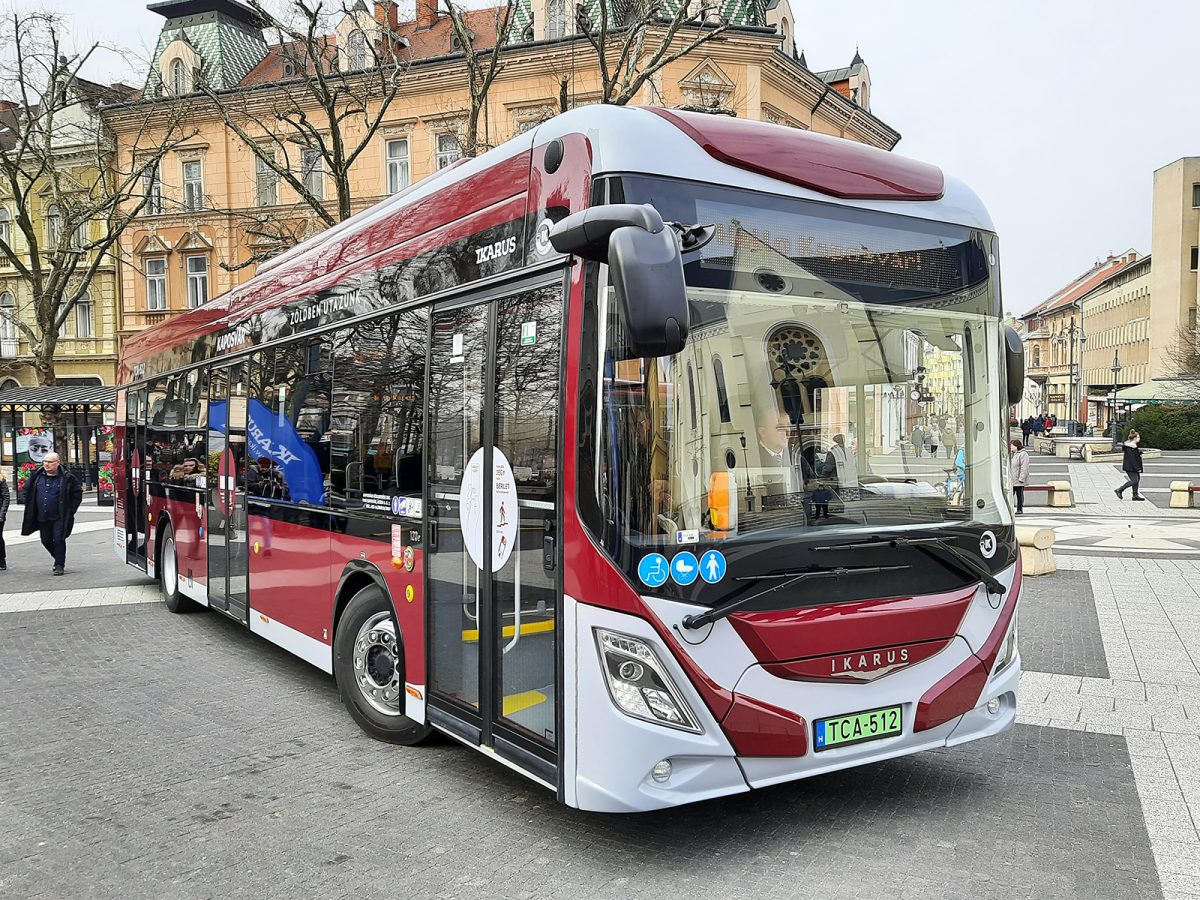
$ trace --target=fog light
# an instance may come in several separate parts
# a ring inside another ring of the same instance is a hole
[[[668,759],[664,759],[655,764],[651,773],[654,780],[658,782],[666,782],[670,777],[672,773],[672,762]]]
[[[1001,701],[999,697],[990,699],[987,703],[986,707],[988,714],[995,716],[1000,712],[1001,706]]]

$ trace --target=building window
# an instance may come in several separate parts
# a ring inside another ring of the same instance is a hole
[[[311,197],[317,200],[324,200],[324,190],[325,182],[323,168],[323,160],[319,149],[302,149],[302,179],[305,189]]]
[[[285,59],[282,66],[282,70],[284,78],[289,78],[294,77],[296,71],[294,62],[289,59]]]
[[[75,312],[75,337],[80,338],[89,338],[93,336],[92,302],[89,294],[84,293],[76,303]]]
[[[161,215],[163,211],[162,198],[162,184],[159,164],[156,162],[145,170],[142,176],[144,205],[143,210],[144,215]]]
[[[462,154],[460,141],[456,132],[444,132],[437,135],[436,142],[436,168],[440,170],[452,164],[461,158]]]
[[[187,68],[182,60],[177,59],[171,64],[170,71],[172,92],[177,96],[181,96],[189,92],[189,88],[187,74]]]
[[[47,208],[45,215],[46,219],[46,235],[48,248],[57,248],[61,237],[62,223],[61,215],[57,206],[52,205]]]
[[[1196,272],[1200,267],[1200,247],[1196,246],[1192,246],[1190,253],[1190,270]]]
[[[261,207],[278,205],[278,176],[266,160],[260,156],[256,156],[256,204]],[[274,156],[273,152],[268,151],[273,161]]]
[[[566,21],[566,0],[547,0],[547,38],[552,40],[564,37]]]
[[[1194,183],[1192,187],[1192,204],[1193,208],[1200,208],[1200,183]]]
[[[347,58],[349,69],[355,71],[365,69],[367,65],[367,42],[366,35],[361,31],[356,30],[350,34],[347,47]]]
[[[0,241],[11,248],[12,244],[11,229],[11,215],[6,208],[0,206]],[[0,258],[0,265],[4,264],[4,260]]]
[[[202,168],[201,161],[188,161],[183,164],[184,200],[184,208],[189,211],[196,211],[204,209],[204,198]]]
[[[10,292],[2,292],[0,296],[0,341],[18,341],[18,329],[15,321],[17,314],[15,296]]]
[[[75,249],[84,249],[89,243],[88,226],[88,222],[84,221],[77,226],[73,232],[71,246]]]
[[[409,149],[407,139],[394,139],[386,141],[387,193],[393,194],[407,187],[409,183]]]
[[[1041,366],[1041,347],[1038,345],[1034,345],[1032,349],[1032,367],[1036,368]]]
[[[727,387],[723,369],[723,364],[720,358],[713,356],[713,371],[717,395],[719,416],[722,423],[731,423],[731,416]]]
[[[195,308],[207,302],[209,298],[209,272],[207,255],[187,256],[186,264],[188,299],[189,308]]]
[[[166,280],[166,257],[155,257],[145,259],[145,268],[147,307],[148,311],[161,311],[167,309]]]

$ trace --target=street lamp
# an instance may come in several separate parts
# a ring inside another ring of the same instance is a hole
[[[1122,367],[1119,361],[1119,348],[1114,350],[1114,356],[1111,368],[1113,377],[1112,382],[1112,400],[1110,412],[1110,427],[1112,435],[1112,446],[1114,453],[1118,447],[1117,420],[1117,386],[1119,373]]]
[[[1069,436],[1076,436],[1076,429],[1074,417],[1078,409],[1077,386],[1081,381],[1080,374],[1076,371],[1075,354],[1076,339],[1080,344],[1081,369],[1083,347],[1086,343],[1087,339],[1081,323],[1077,328],[1074,316],[1072,316],[1067,327],[1061,327],[1054,339],[1059,348],[1069,346],[1068,391],[1067,397],[1069,406],[1066,425]]]

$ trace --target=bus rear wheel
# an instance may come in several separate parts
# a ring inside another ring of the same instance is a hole
[[[184,595],[180,589],[177,547],[171,526],[166,525],[161,539],[158,562],[158,570],[160,585],[166,607],[173,613],[187,613],[200,609],[199,604]]]
[[[350,600],[338,624],[334,640],[334,673],[342,701],[352,717],[365,732],[377,740],[404,745],[414,745],[429,737],[433,729],[401,713],[404,694],[403,646],[388,597],[380,587],[372,585],[359,590]]]

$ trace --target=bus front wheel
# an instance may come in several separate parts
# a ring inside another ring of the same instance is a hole
[[[159,547],[158,570],[160,585],[166,607],[171,613],[184,613],[191,612],[199,608],[199,604],[184,595],[180,589],[177,547],[171,526],[166,524]]]
[[[378,740],[405,745],[414,745],[426,739],[433,729],[401,713],[404,691],[403,646],[387,594],[375,584],[360,590],[352,597],[337,625],[334,641],[334,673],[342,701],[353,718],[364,731]]]

